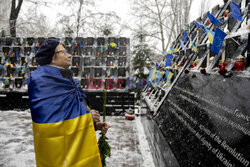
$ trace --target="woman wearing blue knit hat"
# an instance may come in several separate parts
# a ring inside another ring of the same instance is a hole
[[[109,127],[108,123],[99,121],[100,117],[99,112],[95,110],[91,110],[88,106],[86,97],[79,85],[78,81],[73,79],[72,75],[72,71],[68,69],[71,64],[71,55],[66,50],[64,46],[56,39],[47,39],[40,47],[35,57],[37,62],[40,66],[34,71],[32,71],[28,80],[28,89],[31,112],[33,122],[34,144],[36,156],[36,163],[38,167],[43,167],[47,166],[54,167],[86,167],[102,167],[95,132],[95,128],[102,131],[102,133],[106,133]]]

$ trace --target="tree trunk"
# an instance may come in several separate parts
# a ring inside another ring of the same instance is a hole
[[[79,6],[77,16],[77,28],[76,26],[77,30],[76,29],[77,33],[76,31],[77,34],[77,38],[79,35],[80,27],[81,13],[83,2],[83,0],[80,0],[79,3],[80,3]]]
[[[155,0],[155,3],[157,7],[158,15],[159,24],[160,32],[161,39],[162,45],[162,52],[164,49],[165,45],[165,41],[163,29],[163,24],[161,16],[161,11],[160,13],[159,5],[157,0]]]
[[[12,0],[11,11],[9,21],[10,29],[10,33],[11,37],[16,37],[16,21],[18,17],[22,4],[23,0],[19,0],[18,2],[18,6],[16,8],[16,0]]]

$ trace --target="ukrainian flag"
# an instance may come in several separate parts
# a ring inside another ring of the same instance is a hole
[[[167,82],[170,83],[171,83],[171,78],[172,80],[173,73],[168,70],[166,70],[166,74]]]
[[[207,34],[209,40],[211,44],[213,44],[213,40],[214,38],[215,32],[212,31],[207,29],[206,27],[205,30]]]
[[[73,84],[68,80],[63,78],[58,68],[46,65],[44,66],[39,66],[37,70],[32,71],[27,83],[29,88],[28,90],[33,124],[34,143],[37,167],[102,167],[92,118],[89,108],[87,107],[82,99],[85,95],[80,88],[77,81],[75,79]]]
[[[149,81],[153,81],[151,80],[155,79],[156,75],[156,71],[153,67],[150,72],[149,79]]]

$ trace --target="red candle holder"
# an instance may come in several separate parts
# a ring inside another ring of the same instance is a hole
[[[245,58],[244,57],[240,55],[241,56],[237,57],[237,61],[234,63],[234,67],[236,71],[243,71],[245,68],[245,60],[244,62]]]
[[[234,67],[236,71],[243,71],[245,68],[245,62],[243,61],[237,61],[234,63]]]
[[[220,62],[219,67],[220,70],[224,70],[226,67],[228,63],[228,61],[224,62]]]

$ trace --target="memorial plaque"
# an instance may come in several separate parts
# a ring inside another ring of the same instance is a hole
[[[126,54],[127,50],[126,52],[127,48],[125,47],[119,47],[119,56],[126,56]]]
[[[28,37],[27,40],[28,45],[31,46],[33,45],[35,39],[32,37]]]
[[[72,57],[72,66],[77,66],[77,68],[80,64],[80,57]]]
[[[119,57],[118,62],[118,66],[125,66],[126,64],[126,57]]]
[[[201,166],[206,167],[217,166],[238,167],[242,166],[245,167],[249,166],[250,160],[250,91],[249,87],[250,79],[249,77],[242,77],[234,76],[230,78],[224,78],[223,76],[213,75],[203,75],[199,73],[192,73],[184,74],[173,88],[161,107],[158,115],[154,118],[176,158],[180,166]]]
[[[90,68],[84,68],[82,71],[82,77],[87,77],[85,78],[90,77],[91,77],[91,72]]]
[[[128,42],[127,38],[123,37],[121,37],[120,36],[119,41],[120,46],[125,46],[129,43]]]
[[[42,37],[38,37],[40,38],[37,38],[37,42],[39,45],[40,46],[43,44],[46,39],[47,38]]]
[[[95,68],[94,71],[94,77],[101,77],[103,74],[103,69],[101,68]]]
[[[98,38],[97,39],[97,45],[100,46],[105,44],[105,38],[104,37],[100,37]]]
[[[89,45],[89,46],[94,44],[94,38],[92,37],[87,37],[87,45]]]
[[[126,69],[124,68],[119,68],[118,71],[118,77],[125,77],[126,75]]]
[[[73,73],[73,77],[77,77],[79,74],[79,68],[75,67],[71,67],[71,69]]]

